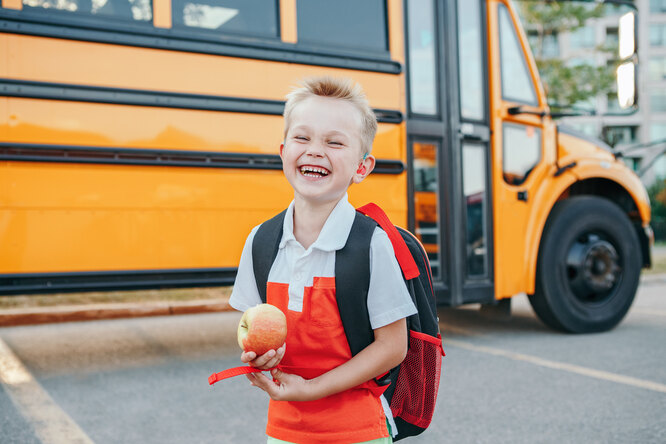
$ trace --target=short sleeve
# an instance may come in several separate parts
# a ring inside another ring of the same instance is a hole
[[[241,256],[237,274],[229,303],[235,309],[243,312],[250,308],[262,302],[257,287],[254,274],[252,254],[252,245],[255,234],[259,226],[257,226],[251,232],[246,240]]]
[[[416,308],[408,291],[392,246],[386,233],[380,228],[376,228],[371,241],[370,254],[370,281],[368,297],[368,309],[371,326],[374,330],[417,313]]]

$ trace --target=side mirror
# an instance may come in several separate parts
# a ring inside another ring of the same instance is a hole
[[[632,11],[620,16],[618,31],[619,49],[618,54],[621,63],[616,70],[618,103],[621,109],[626,109],[636,105],[637,78],[636,73],[636,13]]]
[[[624,60],[633,56],[636,52],[636,25],[635,27],[636,16],[634,12],[629,12],[623,15],[622,15],[619,21],[618,31],[619,49],[619,56],[620,60]]]
[[[632,60],[621,65],[616,69],[617,83],[617,97],[618,103],[621,109],[626,109],[636,105],[636,67]]]

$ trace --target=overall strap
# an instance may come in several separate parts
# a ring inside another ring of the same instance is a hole
[[[373,233],[377,225],[373,220],[357,212],[347,241],[344,247],[336,252],[335,271],[336,298],[341,319],[350,348],[353,356],[372,343],[374,339],[367,308],[367,300],[370,278],[370,245]]]
[[[252,249],[253,269],[258,291],[264,304],[267,299],[267,288],[268,276],[272,265],[277,255],[283,231],[283,226],[286,210],[265,222],[261,224],[257,231],[253,240]]]

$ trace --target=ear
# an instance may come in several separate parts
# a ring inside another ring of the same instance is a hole
[[[367,155],[365,159],[360,163],[358,168],[356,172],[353,177],[353,183],[360,183],[371,173],[375,166],[376,160],[373,155]]]
[[[282,158],[284,146],[284,143],[282,143],[280,144],[279,153],[280,157]]]

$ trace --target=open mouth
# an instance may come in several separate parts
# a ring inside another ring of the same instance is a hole
[[[330,174],[329,170],[321,167],[309,166],[300,166],[299,170],[301,174],[307,177],[315,177],[313,178],[325,177]]]

